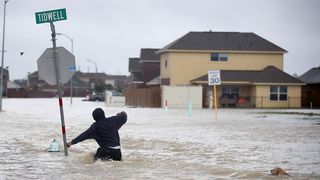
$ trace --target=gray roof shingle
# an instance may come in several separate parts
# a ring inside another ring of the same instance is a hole
[[[140,72],[141,70],[141,63],[139,63],[140,59],[141,58],[129,58],[129,72]]]
[[[269,66],[265,68],[255,76],[252,80],[253,83],[294,83],[304,83],[304,82],[288,74],[273,66]]]
[[[320,84],[320,65],[319,67],[315,67],[306,72],[298,78],[301,80],[307,83],[308,84]]]
[[[254,77],[260,72],[258,71],[253,71],[235,70],[223,70],[221,71],[220,72],[221,77],[221,81],[234,81],[249,82],[252,77]]]
[[[286,50],[259,36],[254,33],[229,32],[190,32],[185,35],[161,49],[157,52],[164,52],[170,50],[210,50],[215,51],[213,50],[226,51],[264,51],[286,53]]]
[[[252,78],[256,76],[260,71],[255,71],[237,70],[220,70],[220,75],[221,81],[225,81],[240,82],[251,82]],[[191,82],[200,81],[208,81],[208,75],[206,74],[202,76],[195,79],[191,80]]]
[[[160,55],[155,53],[157,52],[156,51],[160,50],[158,49],[146,48],[142,48],[144,49],[141,49],[140,54],[140,60],[143,61],[160,61]]]
[[[305,84],[302,81],[288,74],[273,66],[269,66],[260,71],[256,71],[234,70],[222,70],[220,71],[221,81],[224,82],[228,81],[235,82],[239,82],[258,83],[271,83],[278,84],[276,83],[283,84]],[[208,76],[207,74],[198,78],[191,80],[191,82],[204,81],[208,81]]]

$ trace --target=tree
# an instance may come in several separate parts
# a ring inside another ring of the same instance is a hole
[[[105,84],[102,82],[99,81],[95,83],[94,86],[94,92],[99,93],[103,93],[105,90]]]

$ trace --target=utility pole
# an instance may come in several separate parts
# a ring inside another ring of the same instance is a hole
[[[10,1],[8,0],[4,0],[4,8],[3,25],[3,29],[2,46],[2,50],[1,54],[2,52],[1,64],[0,81],[0,111],[2,111],[2,105],[3,93],[4,87],[3,83],[4,79],[3,80],[4,59],[4,55],[5,49],[4,51],[5,43],[5,28],[6,12],[6,4]]]

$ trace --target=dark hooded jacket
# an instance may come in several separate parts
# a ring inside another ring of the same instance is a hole
[[[106,118],[104,112],[101,108],[98,108],[93,111],[92,115],[95,121],[90,127],[89,129],[79,135],[79,136],[72,140],[72,144],[74,144],[78,143],[87,139],[95,139],[101,148],[106,146],[111,147],[120,146],[120,139],[118,131],[121,127],[122,125],[126,123],[127,119],[127,115],[124,111],[114,116]]]

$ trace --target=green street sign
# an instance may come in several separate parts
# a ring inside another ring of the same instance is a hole
[[[67,19],[66,9],[58,9],[54,10],[40,12],[36,12],[35,15],[36,20],[36,24],[47,23],[58,21],[65,20]]]

